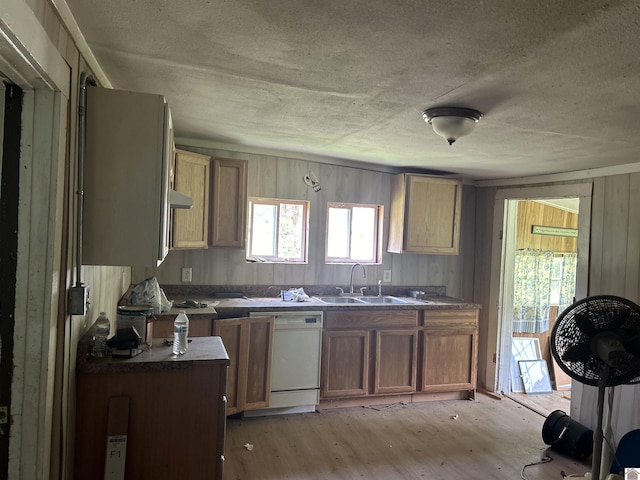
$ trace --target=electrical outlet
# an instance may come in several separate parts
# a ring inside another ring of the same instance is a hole
[[[192,282],[192,268],[188,267],[181,269],[181,278],[182,282]]]
[[[391,270],[384,270],[383,275],[383,281],[387,283],[391,282]]]
[[[69,315],[86,315],[87,311],[87,307],[89,295],[89,291],[88,287],[83,284],[77,284],[71,287],[68,292],[68,305]]]

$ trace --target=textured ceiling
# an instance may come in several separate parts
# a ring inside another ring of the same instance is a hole
[[[83,34],[114,88],[165,94],[172,109],[176,136],[325,156],[407,168],[423,168],[453,172],[468,178],[485,179],[544,174],[640,162],[640,5],[637,1],[545,0],[403,0],[66,0]],[[423,109],[445,105],[467,106],[485,113],[473,133],[450,146],[421,119]]]

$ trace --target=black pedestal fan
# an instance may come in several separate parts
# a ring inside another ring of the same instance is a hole
[[[604,474],[601,470],[601,456],[604,437],[602,426],[605,388],[624,384],[640,382],[640,306],[624,298],[608,295],[600,295],[585,298],[576,302],[563,311],[555,322],[551,335],[551,347],[552,353],[560,368],[572,378],[581,383],[598,387],[597,425],[594,431],[591,479],[596,480],[603,480]]]

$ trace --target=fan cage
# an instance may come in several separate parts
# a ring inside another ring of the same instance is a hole
[[[640,381],[640,307],[629,300],[611,295],[590,296],[576,302],[563,311],[555,322],[551,335],[551,347],[552,353],[560,368],[572,378],[587,385],[598,386],[604,362],[591,351],[591,341],[596,334],[603,332],[612,332],[619,336],[623,343],[626,351],[617,362],[615,366],[611,366],[606,381],[606,386],[613,386],[628,383],[636,383]]]

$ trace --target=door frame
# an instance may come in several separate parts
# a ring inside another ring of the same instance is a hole
[[[501,189],[496,192],[494,208],[493,238],[503,239],[493,243],[491,265],[490,298],[496,298],[498,302],[489,304],[489,319],[496,319],[494,332],[490,332],[491,337],[494,333],[496,341],[495,347],[496,357],[494,377],[494,392],[510,393],[510,370],[512,326],[509,317],[510,309],[503,307],[512,303],[517,213],[517,200],[524,200],[562,198],[579,198],[576,281],[576,298],[584,298],[588,291],[589,246],[590,236],[592,181],[582,183],[564,184]]]
[[[13,375],[11,387],[9,458],[9,478],[27,478],[38,480],[60,477],[59,449],[52,453],[52,445],[60,442],[60,427],[53,426],[55,377],[62,374],[57,358],[58,312],[64,305],[64,291],[60,288],[67,276],[61,263],[63,210],[66,156],[68,152],[67,133],[72,69],[51,39],[26,0],[5,0],[0,15],[0,70],[7,79],[23,89],[23,104],[21,120],[17,263],[14,316]]]

